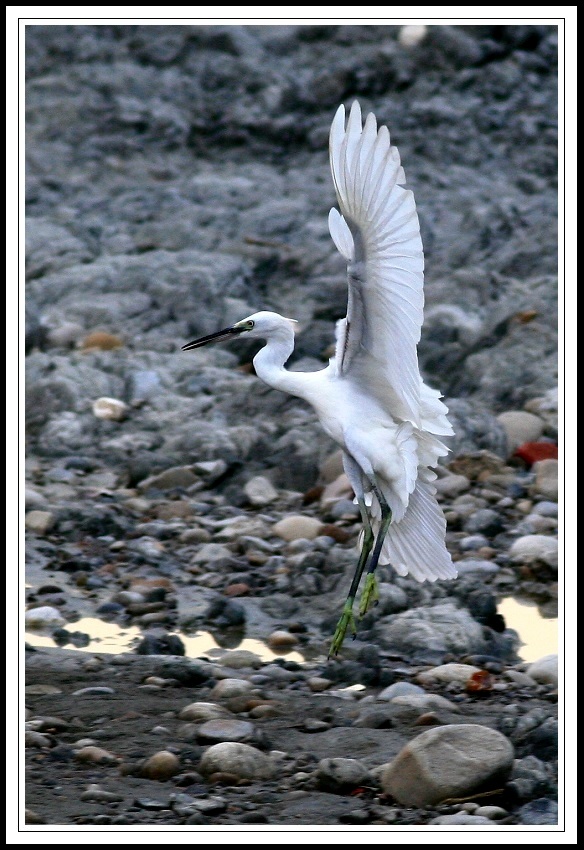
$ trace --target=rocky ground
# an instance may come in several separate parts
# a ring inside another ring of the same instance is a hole
[[[543,616],[556,616],[558,603],[556,114],[557,34],[553,26],[439,26],[421,34],[392,26],[103,26],[27,26],[26,628],[26,818],[28,825],[230,825],[407,827],[427,824],[506,828],[558,824],[558,664],[555,656],[525,664],[518,635],[497,612],[498,600],[513,593],[536,600]],[[426,255],[426,319],[419,351],[424,376],[444,392],[456,433],[437,483],[459,579],[428,586],[381,571],[381,599],[338,658],[327,660],[328,646],[355,564],[359,517],[335,450],[307,407],[260,384],[250,365],[256,349],[247,343],[181,354],[180,345],[260,309],[273,309],[300,321],[292,368],[309,370],[325,366],[346,299],[343,266],[327,232],[327,213],[334,200],[327,159],[327,133],[335,108],[356,98],[390,128],[418,204]],[[131,653],[85,652],[89,637],[74,625],[86,616],[141,630]],[[210,631],[222,650],[188,658],[186,635]],[[244,636],[269,644],[271,661],[237,648]],[[52,647],[40,646],[34,635],[51,636]]]

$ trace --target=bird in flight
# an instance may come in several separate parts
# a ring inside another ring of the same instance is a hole
[[[294,322],[276,313],[262,310],[222,330],[184,345],[181,350],[188,351],[213,342],[241,337],[255,337],[266,341],[253,360],[256,375],[269,386],[304,399],[313,407],[326,434],[341,447],[344,469],[355,494],[363,525],[357,566],[328,654],[337,656],[348,630],[356,636],[355,600],[365,573],[357,614],[361,618],[379,599],[375,572],[378,565],[390,564],[400,577],[409,574],[419,581],[456,578],[457,573],[445,544],[446,521],[436,498],[434,466],[449,451],[439,438],[454,434],[440,393],[421,380],[417,354],[423,320],[423,250],[413,192],[404,188],[405,176],[397,149],[390,144],[390,132],[370,113],[363,124],[359,103],[354,101],[347,121],[343,104],[338,109],[331,126],[329,143],[330,163],[339,209],[329,210],[329,229],[336,247],[347,263],[348,301],[346,317],[336,323],[336,353],[323,370],[307,373],[287,371],[284,367],[294,348]]]

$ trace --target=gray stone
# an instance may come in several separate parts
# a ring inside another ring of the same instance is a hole
[[[494,536],[503,530],[503,523],[499,512],[486,508],[477,511],[470,516],[464,523],[464,530],[471,535],[480,532],[490,536]]]
[[[419,695],[426,694],[423,688],[417,685],[407,682],[395,682],[382,690],[377,696],[377,700],[384,701],[392,701],[396,696]]]
[[[55,522],[55,517],[53,513],[49,511],[37,510],[31,510],[26,514],[25,521],[25,528],[30,531],[42,535],[46,534],[53,526]]]
[[[441,825],[445,826],[449,825],[464,826],[493,826],[494,824],[491,818],[484,816],[478,816],[474,814],[456,813],[457,814],[443,815],[433,818],[428,822],[432,825]]]
[[[448,683],[453,682],[464,685],[473,674],[480,672],[480,668],[467,664],[453,662],[434,667],[418,674],[417,679],[422,684],[428,685],[436,681]]]
[[[205,776],[209,776],[215,773],[225,773],[232,774],[243,779],[269,779],[274,773],[275,766],[268,756],[248,744],[233,742],[223,742],[210,746],[204,753],[199,764],[199,771]]]
[[[542,436],[544,428],[544,422],[537,416],[531,413],[524,411],[508,411],[498,415],[497,420],[502,424],[506,434],[508,443],[508,451],[510,455],[522,444],[528,442],[535,442]]]
[[[378,636],[382,643],[394,651],[423,656],[430,652],[443,654],[450,652],[459,655],[478,653],[484,651],[484,638],[482,626],[466,611],[457,607],[450,601],[428,608],[416,608],[383,618],[377,625]]]
[[[554,459],[546,459],[534,463],[532,467],[532,472],[535,473],[535,479],[531,487],[531,494],[542,496],[546,499],[558,500],[558,461]]]
[[[547,684],[558,686],[558,658],[557,654],[552,654],[540,658],[528,665],[526,672],[529,676],[538,683]]]
[[[51,606],[39,606],[41,607],[31,608],[25,612],[24,620],[26,629],[40,629],[50,627],[62,626],[66,622],[59,610]]]
[[[226,678],[218,681],[210,693],[210,697],[213,699],[228,698],[248,694],[253,688],[253,684],[246,680],[231,678]]]
[[[342,791],[362,785],[366,785],[370,780],[368,768],[360,760],[349,758],[327,758],[319,761],[316,771],[316,776],[319,786],[327,790]]]
[[[469,796],[474,792],[501,786],[512,770],[514,753],[513,747],[509,740],[500,733],[485,726],[469,724],[465,725],[449,725],[428,730],[410,741],[387,767],[382,776],[382,788],[397,799],[402,805],[413,806],[434,805],[448,798]]]
[[[395,717],[405,722],[410,722],[414,721],[423,714],[432,713],[447,715],[451,712],[459,713],[460,709],[459,706],[447,699],[437,694],[410,694],[397,695],[391,699],[391,705]]]
[[[287,541],[291,541],[299,539],[315,539],[318,535],[322,524],[320,520],[309,516],[297,515],[289,515],[281,520],[272,527],[272,533]]]
[[[470,489],[470,481],[465,475],[449,474],[443,477],[439,477],[435,482],[436,489],[439,494],[447,498],[453,498]]]
[[[200,742],[213,744],[225,741],[242,742],[250,740],[254,733],[254,725],[246,721],[229,718],[219,718],[207,721],[200,726],[197,733],[197,737]]]
[[[542,561],[552,567],[557,567],[558,561],[558,539],[554,537],[538,534],[532,534],[523,536],[514,541],[509,550],[509,555],[512,561],[516,563],[527,564],[537,561]]]
[[[198,481],[198,477],[189,466],[183,466],[179,467],[173,467],[155,475],[149,477],[141,481],[138,486],[141,491],[145,491],[149,489],[157,489],[164,490],[176,488],[187,488]]]
[[[521,823],[534,826],[558,824],[559,820],[559,808],[556,801],[546,798],[541,798],[527,803],[519,809],[518,814]]]
[[[260,507],[268,504],[274,501],[278,497],[278,493],[269,480],[263,476],[255,476],[246,483],[244,487],[244,491],[249,501],[252,505]]]
[[[179,718],[182,720],[193,721],[201,723],[216,719],[222,718],[228,716],[229,712],[225,708],[214,703],[200,702],[195,702],[186,706],[179,711]]]

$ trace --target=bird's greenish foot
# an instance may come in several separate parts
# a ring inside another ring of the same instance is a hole
[[[337,655],[343,644],[347,630],[349,629],[355,638],[357,632],[355,619],[353,613],[353,605],[354,599],[348,598],[344,606],[342,614],[337,625],[329,651],[328,658]]]
[[[364,587],[359,602],[359,617],[363,617],[370,609],[379,602],[379,591],[377,579],[373,573],[369,573],[366,575]]]

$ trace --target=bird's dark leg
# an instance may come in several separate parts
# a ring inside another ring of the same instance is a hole
[[[353,612],[353,606],[360,581],[369,555],[373,546],[374,536],[364,498],[357,498],[364,527],[364,535],[360,554],[357,566],[343,610],[342,614],[335,631],[328,656],[337,655],[342,645],[348,628],[352,631],[354,638],[356,634],[356,627]]]
[[[384,541],[392,519],[392,512],[381,490],[372,482],[373,491],[379,502],[381,510],[381,522],[375,543],[375,545],[368,568],[364,586],[359,603],[359,617],[363,617],[371,607],[377,603],[379,599],[379,593],[375,574]]]

